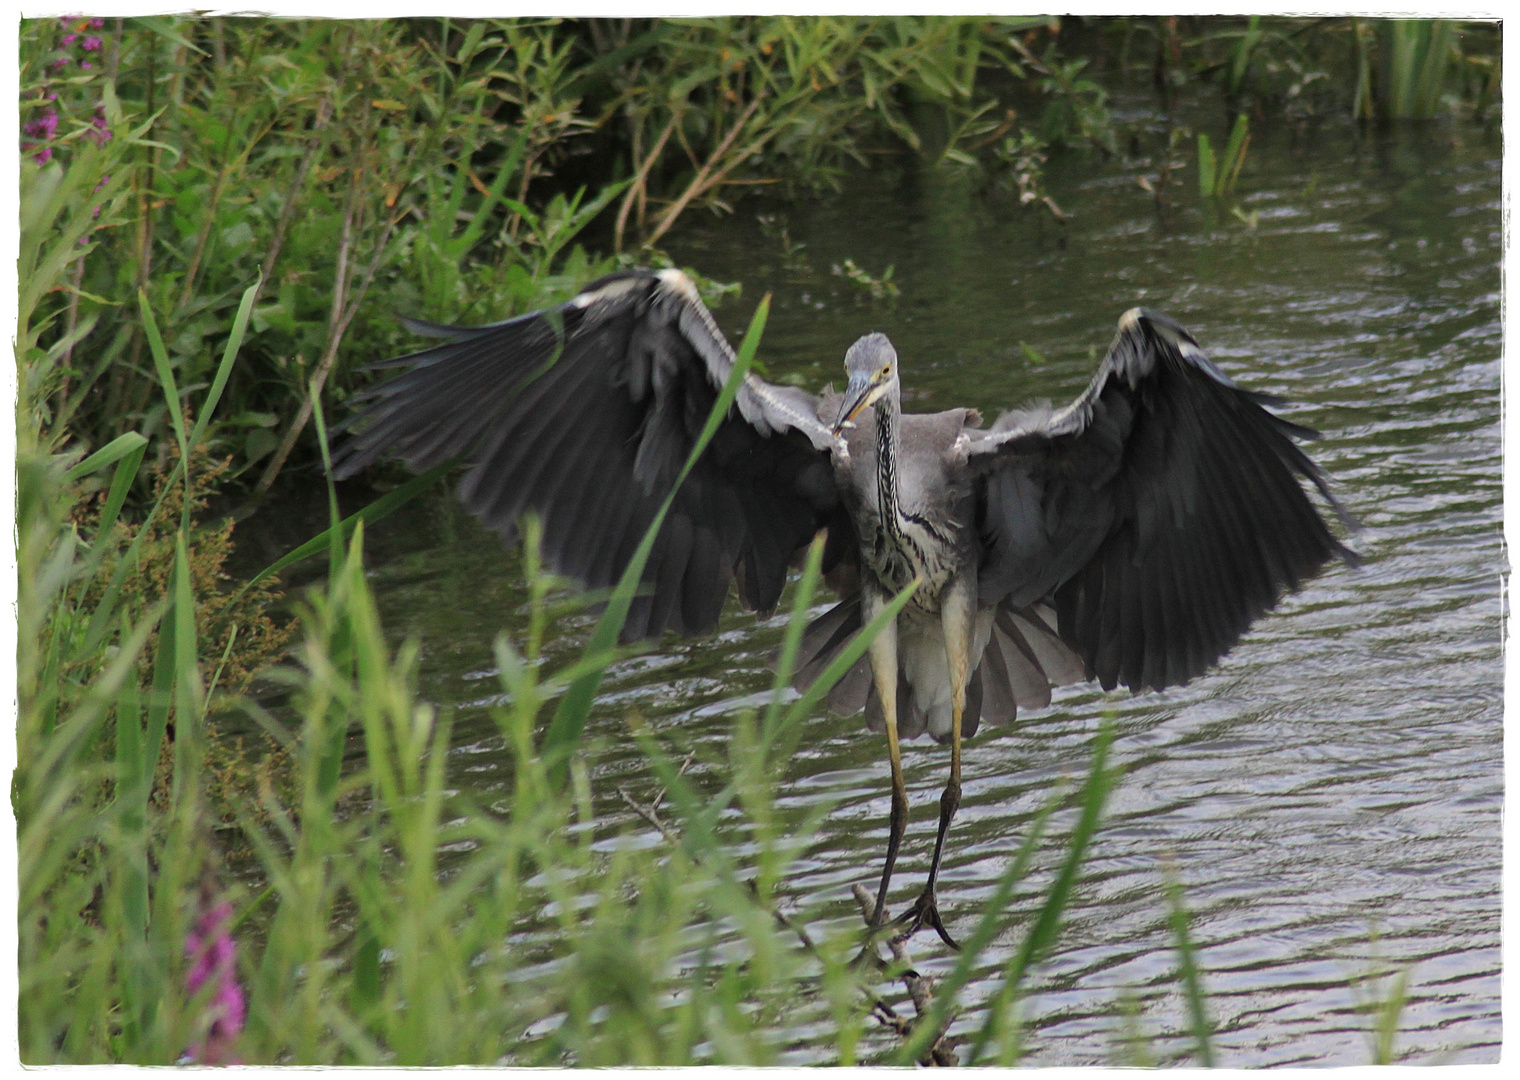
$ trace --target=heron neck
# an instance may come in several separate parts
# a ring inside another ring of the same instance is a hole
[[[889,531],[895,536],[901,535],[902,514],[898,496],[897,464],[900,447],[900,404],[895,394],[887,394],[874,407],[877,437],[877,457],[879,505],[882,517]]]

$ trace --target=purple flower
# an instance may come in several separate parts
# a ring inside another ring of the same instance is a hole
[[[58,69],[66,66],[70,62],[68,57],[60,57],[47,66],[53,69]]]
[[[49,108],[38,118],[28,122],[23,127],[23,131],[27,135],[43,139],[51,139],[56,131],[58,120],[58,115],[56,110]]]
[[[78,34],[72,32],[63,36],[61,40],[61,46],[66,47],[72,44],[78,36]]]
[[[92,120],[93,131],[89,132],[90,136],[95,139],[98,145],[102,145],[113,137],[113,133],[109,126],[102,107],[98,107],[95,115]]]
[[[211,992],[198,1026],[205,1034],[186,1050],[188,1062],[210,1065],[236,1064],[233,1052],[246,1015],[245,1000],[236,979],[235,962],[236,946],[228,929],[233,913],[231,904],[224,902],[203,911],[186,940],[185,954],[191,965],[186,978],[186,989],[193,998],[210,983]]]
[[[35,155],[35,160],[39,165],[47,163],[53,155],[53,148],[49,147],[45,147]]]
[[[103,18],[92,18],[89,23],[90,28],[95,29],[104,28],[105,22]]]
[[[80,61],[80,67],[87,70],[92,68],[92,64],[87,61]]]
[[[93,36],[88,36],[84,39],[82,48],[86,51],[94,51],[100,49],[102,44],[101,38]]]

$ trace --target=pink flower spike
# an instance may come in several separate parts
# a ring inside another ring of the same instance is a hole
[[[89,36],[85,38],[82,46],[85,51],[91,51],[100,50],[103,41],[99,37]]]
[[[224,902],[203,911],[186,940],[185,953],[192,966],[186,976],[186,989],[193,997],[210,982],[213,988],[203,1016],[205,1039],[190,1046],[186,1052],[187,1063],[214,1065],[237,1064],[233,1052],[246,1015],[246,1003],[236,978],[235,943],[227,929],[233,915],[232,904]]]
[[[105,24],[105,20],[102,18],[92,18],[89,23],[90,28],[95,29],[103,28]]]
[[[53,148],[47,147],[35,155],[35,159],[39,165],[47,163],[53,155]]]
[[[61,45],[66,47],[72,44],[79,35],[76,33],[72,32],[63,36],[61,40]]]
[[[87,61],[80,61],[80,67],[87,70],[92,68],[92,64]]]

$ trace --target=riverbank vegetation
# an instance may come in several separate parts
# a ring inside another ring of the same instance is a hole
[[[26,1062],[674,1064],[777,1062],[788,1049],[779,1033],[803,1022],[827,1027],[835,1061],[1018,1058],[1017,1000],[1032,964],[1050,948],[1112,776],[1100,736],[1086,781],[1053,803],[1075,811],[1048,885],[1015,913],[993,902],[915,1025],[850,965],[860,926],[787,899],[783,884],[816,819],[777,810],[778,765],[806,707],[780,695],[737,721],[717,792],[694,788],[667,747],[645,730],[629,730],[663,789],[633,807],[654,832],[610,838],[592,826],[589,789],[597,748],[580,737],[598,675],[615,656],[617,599],[578,664],[547,675],[538,652],[564,596],[528,553],[533,614],[496,643],[504,702],[493,714],[517,771],[506,803],[479,807],[448,783],[449,721],[417,696],[415,646],[389,647],[363,573],[363,523],[338,524],[309,548],[331,571],[286,617],[270,578],[243,588],[221,576],[231,525],[204,517],[208,496],[267,493],[291,464],[321,461],[326,425],[367,378],[361,364],[406,348],[395,313],[466,323],[500,318],[554,302],[618,265],[668,263],[658,245],[692,215],[732,212],[756,190],[805,198],[886,157],[970,172],[1030,213],[1065,214],[1040,187],[1051,154],[1121,157],[1140,144],[1181,145],[1176,128],[1126,127],[1110,107],[1117,92],[1216,100],[1219,128],[1196,134],[1201,195],[1227,192],[1249,154],[1249,126],[1335,114],[1373,123],[1498,115],[1498,27],[1427,20],[918,18],[322,22],[158,17],[27,21],[21,28],[21,231],[17,328],[18,770],[21,1049]],[[1015,948],[993,1002],[972,1018],[959,1051],[939,1040],[979,952],[1010,925]],[[1198,1061],[1209,1061],[1208,1018],[1181,914],[1174,915]],[[281,712],[238,696],[254,673],[274,664]],[[244,761],[223,735],[233,713],[251,723],[263,748]],[[1036,829],[1011,860],[999,897],[1023,883],[1041,841]],[[846,261],[839,273],[870,291],[896,288]],[[235,846],[252,868],[237,887],[224,862]],[[1378,1024],[1392,1055],[1397,993]],[[881,1023],[899,1036],[890,1048],[865,1049]],[[800,612],[817,578],[810,572],[795,587]],[[733,287],[702,281],[714,303]]]

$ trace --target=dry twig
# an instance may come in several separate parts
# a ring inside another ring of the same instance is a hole
[[[915,1008],[916,1020],[908,1020],[887,1009],[873,1006],[873,1011],[884,1025],[892,1029],[905,1040],[911,1035],[915,1024],[925,1018],[932,1007],[932,979],[921,975],[913,968],[905,938],[894,936],[887,940],[894,960],[902,968],[901,979]],[[926,1066],[953,1067],[959,1063],[953,1049],[954,1041],[947,1036],[949,1024],[954,1018],[953,1010],[946,1018],[945,1026],[919,1059],[919,1064]],[[864,886],[857,882],[851,888],[868,928],[872,927],[871,918],[876,903]],[[884,907],[881,915],[885,923],[890,921],[889,912]]]
[[[622,250],[624,233],[630,211],[636,202],[639,207],[639,224],[642,228],[644,208],[647,195],[647,179],[652,168],[662,153],[669,138],[678,125],[680,117],[678,113],[672,118],[639,168],[633,182],[624,196],[615,224],[614,248],[617,252]]]
[[[672,226],[675,220],[691,201],[722,182],[728,171],[758,149],[758,144],[752,144],[719,169],[719,163],[743,130],[761,103],[761,98],[757,96],[744,111],[681,195],[663,212],[650,236],[645,241],[646,246],[651,246]]]

